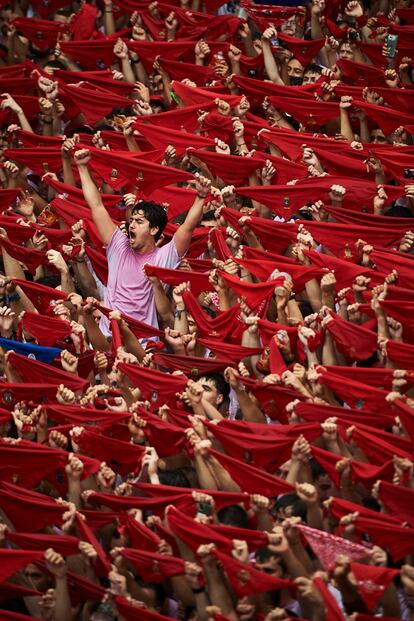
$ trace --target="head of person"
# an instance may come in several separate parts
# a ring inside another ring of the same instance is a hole
[[[31,588],[42,592],[46,592],[51,586],[52,582],[48,575],[44,573],[33,564],[31,563],[26,565],[23,571],[24,576],[29,584]]]
[[[235,527],[247,529],[249,528],[249,520],[248,515],[244,508],[239,505],[233,505],[226,507],[224,507],[217,512],[217,518],[220,524]]]
[[[332,496],[337,496],[338,492],[335,486],[330,478],[326,472],[319,464],[315,459],[311,459],[309,463],[310,463],[313,479],[313,483],[318,492],[318,495],[321,502],[328,499]]]
[[[285,568],[281,559],[279,555],[269,550],[269,548],[259,548],[255,554],[255,567],[259,570],[269,574],[277,578],[283,578],[285,573]]]
[[[48,59],[46,63],[43,68],[46,73],[51,76],[53,76],[56,71],[65,69],[65,65],[61,62],[58,60],[52,59]]]
[[[301,85],[303,80],[304,70],[303,66],[298,59],[292,57],[287,64],[287,71],[290,85]]]
[[[140,201],[132,208],[129,221],[128,232],[131,248],[138,252],[145,252],[155,245],[160,238],[165,227],[168,221],[165,209],[160,205],[152,201]]]
[[[215,407],[218,408],[227,400],[230,390],[229,386],[222,375],[218,373],[211,373],[200,378],[198,383],[200,384],[203,389],[203,398]]]
[[[283,34],[285,34],[289,36],[295,36],[296,32],[297,24],[297,20],[295,15],[292,15],[281,23],[280,30]]]
[[[278,521],[281,522],[287,518],[298,517],[305,521],[306,519],[306,505],[294,492],[289,494],[285,494],[277,499],[274,506],[273,512]]]
[[[303,76],[303,85],[312,84],[316,83],[320,77],[322,72],[322,68],[315,63],[311,63],[305,68]]]
[[[386,144],[389,142],[387,138],[382,130],[378,128],[374,129],[372,129],[370,134],[371,140],[372,143],[377,144]]]
[[[344,41],[340,44],[339,49],[339,58],[343,60],[348,60],[353,61],[354,59],[354,52],[351,45],[348,41]]]

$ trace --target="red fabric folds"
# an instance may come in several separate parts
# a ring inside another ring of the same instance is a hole
[[[147,582],[162,582],[167,578],[185,574],[185,560],[173,556],[169,556],[139,549],[122,548],[121,555],[130,562],[131,562],[138,571],[140,576]]]
[[[91,86],[87,83],[81,86],[69,84],[62,88],[63,91],[71,100],[83,114],[89,123],[93,125],[108,114],[115,108],[124,108],[132,105],[133,101],[105,89]]]
[[[212,290],[212,286],[209,282],[209,278],[208,274],[191,271],[176,269],[165,268],[158,266],[147,264],[143,267],[147,276],[156,276],[163,282],[171,286],[176,286],[184,282],[190,282],[192,292],[197,296],[202,292]]]
[[[117,472],[124,476],[128,474],[139,470],[141,461],[144,454],[144,448],[138,445],[107,437],[93,431],[85,429],[79,434],[73,437],[74,441],[83,451],[102,461],[104,461]]]
[[[117,366],[122,372],[126,374],[129,378],[141,391],[144,398],[156,402],[160,398],[168,401],[174,398],[176,393],[184,390],[187,384],[188,379],[181,376],[174,376],[152,369],[137,366],[132,364],[125,363],[121,363]]]
[[[295,590],[295,586],[293,581],[286,579],[277,578],[259,570],[255,569],[252,565],[239,561],[216,549],[212,552],[222,566],[237,597],[240,598],[262,592],[284,589]]]
[[[362,325],[358,325],[344,320],[336,314],[333,319],[326,324],[326,328],[331,335],[339,351],[343,353],[348,359],[352,360],[361,361],[369,358],[377,349],[377,334],[366,328]]]
[[[261,494],[267,496],[277,496],[281,494],[289,493],[294,490],[293,486],[277,476],[271,475],[255,467],[245,464],[239,460],[230,457],[213,449],[209,451],[229,473],[235,482],[245,491],[251,494]]]
[[[71,334],[71,327],[69,322],[54,317],[50,317],[26,311],[21,320],[21,324],[26,331],[34,337],[35,337],[39,345],[51,347],[59,340],[63,340]]]
[[[224,341],[235,331],[236,326],[241,325],[238,317],[240,310],[239,304],[226,311],[222,312],[212,319],[205,314],[191,291],[185,291],[183,295],[184,304],[196,323],[200,335],[204,338],[208,337]]]
[[[169,527],[178,538],[195,554],[199,546],[208,543],[213,543],[220,548],[230,552],[233,546],[231,539],[219,534],[214,531],[207,525],[197,522],[193,519],[171,505],[167,511],[167,518]]]
[[[369,550],[363,546],[346,539],[308,526],[300,523],[297,527],[308,543],[325,569],[329,571],[335,567],[337,556],[345,555],[351,560],[359,560],[369,556]]]
[[[41,551],[14,550],[0,549],[0,582],[4,582],[7,578],[17,572],[22,567],[28,564],[41,559],[43,556],[43,552]]]
[[[156,364],[162,367],[166,367],[173,371],[181,371],[194,378],[210,373],[221,372],[233,362],[229,359],[213,358],[205,358],[175,354],[155,353],[152,360]]]
[[[36,381],[40,383],[45,381],[55,385],[63,384],[68,388],[75,391],[82,391],[88,386],[88,382],[74,375],[35,360],[28,359],[27,357],[11,352],[9,355],[9,362],[20,376],[24,382]]]
[[[66,292],[37,283],[21,279],[13,278],[13,281],[16,286],[20,287],[34,305],[39,311],[41,313],[45,313],[48,309],[51,301],[56,300],[65,300],[69,297]]]
[[[358,563],[351,563],[350,568],[356,579],[358,590],[368,609],[373,611],[377,604],[384,594],[391,581],[400,573],[399,570],[385,567],[379,567],[367,565],[363,565]]]

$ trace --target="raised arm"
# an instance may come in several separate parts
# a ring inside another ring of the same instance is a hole
[[[175,234],[175,241],[178,254],[182,256],[186,253],[190,245],[193,231],[200,222],[202,218],[204,202],[210,191],[211,184],[208,179],[199,175],[196,175],[196,188],[197,194],[193,204],[187,214],[185,221],[179,228]]]
[[[88,166],[91,157],[89,149],[81,149],[75,152],[74,159],[78,167],[83,192],[85,199],[91,210],[92,217],[102,241],[104,245],[109,244],[116,227],[103,204],[100,194],[91,176]]]

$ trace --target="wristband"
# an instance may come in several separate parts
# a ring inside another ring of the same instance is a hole
[[[204,587],[203,585],[196,589],[194,589],[192,588],[191,590],[193,594],[200,594],[204,592],[205,592],[205,585]]]
[[[139,58],[135,60],[131,60],[131,62],[130,60],[131,64],[139,64],[141,62]]]
[[[19,294],[15,292],[15,293],[12,294],[6,297],[7,303],[13,302],[15,301],[19,301],[20,299],[20,298]]]
[[[197,192],[197,197],[203,200],[206,199],[207,196],[206,195],[202,195],[198,193]]]
[[[43,119],[43,123],[45,124],[52,125],[53,121],[51,120],[49,120]]]
[[[111,9],[107,10],[109,9],[105,9],[105,11],[103,12],[108,13],[113,13],[113,10]]]

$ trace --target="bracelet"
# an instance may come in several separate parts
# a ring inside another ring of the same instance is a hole
[[[20,298],[19,294],[15,292],[6,297],[7,303],[13,302],[15,301],[19,301],[20,299]]]
[[[194,589],[192,588],[191,590],[193,594],[200,594],[204,592],[205,592],[205,585],[204,587],[203,585],[196,589]]]
[[[180,319],[181,319],[181,315],[185,312],[185,309],[176,309],[174,315],[175,318]]]
[[[75,258],[75,262],[80,263],[85,263],[86,261],[86,259],[84,258]]]
[[[43,123],[46,124],[51,125],[54,123],[52,122],[54,121],[50,120],[43,119]]]
[[[139,64],[141,62],[139,58],[135,60],[131,60],[131,62],[130,60],[131,64]]]
[[[113,13],[113,10],[111,9],[107,10],[109,9],[105,9],[105,11],[103,12],[108,13]]]
[[[204,200],[206,197],[206,195],[202,195],[198,193],[197,192],[197,197],[200,199]]]

